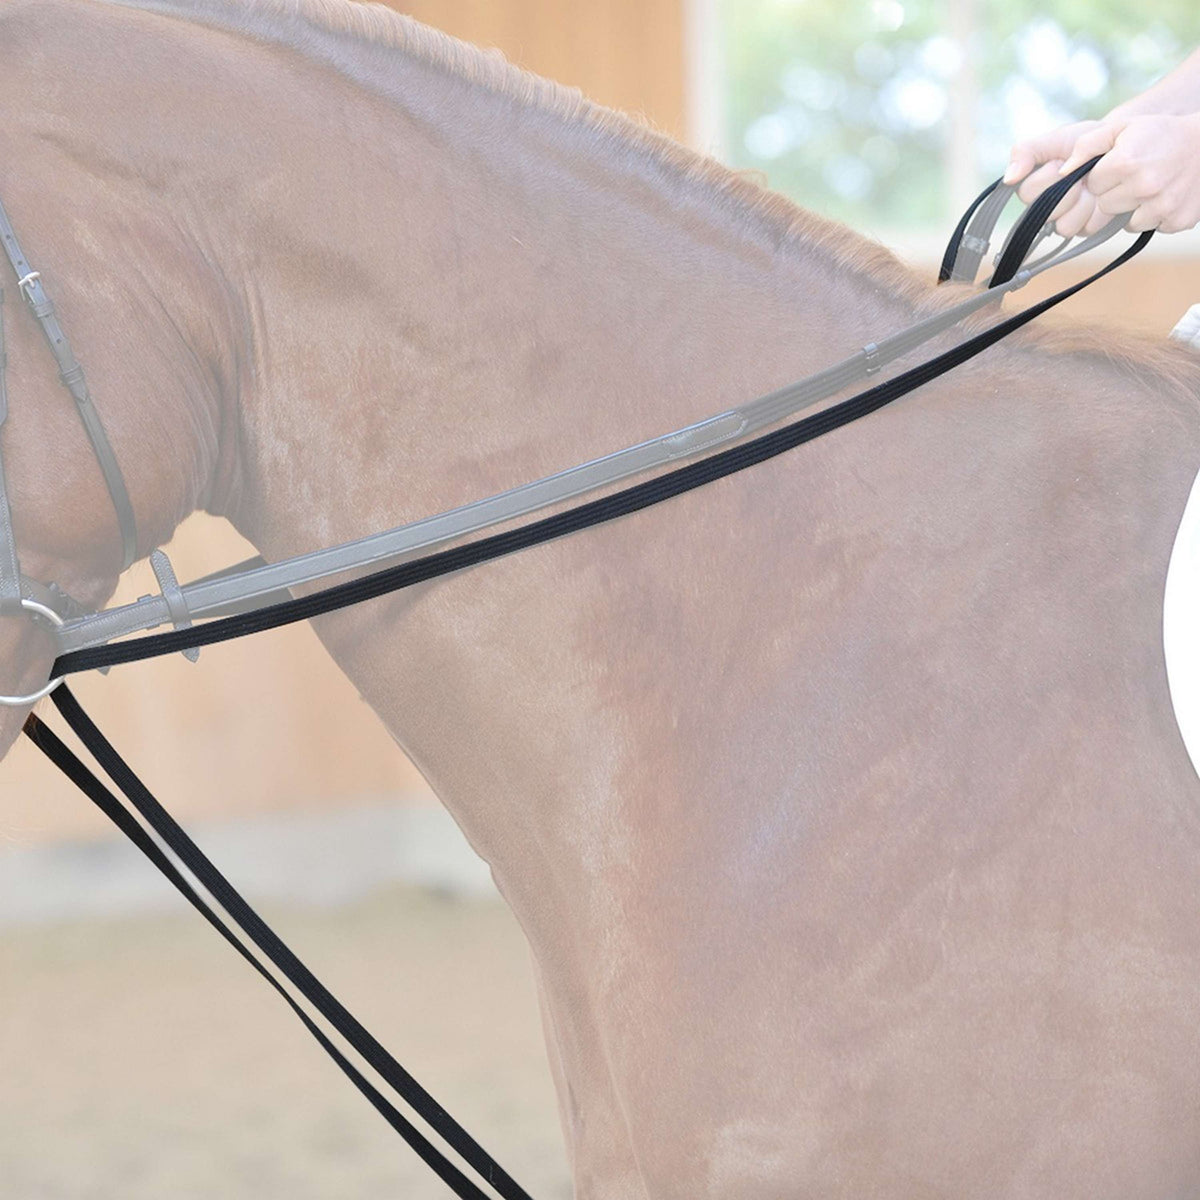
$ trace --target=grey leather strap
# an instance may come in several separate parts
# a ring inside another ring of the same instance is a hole
[[[167,606],[176,629],[190,628],[192,623],[176,576],[168,555],[161,549],[155,549],[150,556],[150,562],[160,589],[160,593]],[[196,647],[184,651],[184,657],[193,662],[198,661],[199,651]]]
[[[1017,191],[1016,187],[1002,184],[993,189],[976,209],[962,237],[946,278],[953,282],[974,283],[980,266],[990,248],[990,240],[1004,208]],[[1065,239],[1054,249],[1040,258],[1031,260],[1027,257],[1024,269],[1031,276],[1053,265],[1060,265],[1086,253],[1107,241],[1126,227],[1128,214],[1115,216],[1103,229],[1070,247],[1071,239]],[[1009,231],[997,255],[997,261],[1008,247],[1017,228],[1015,224]],[[1053,231],[1052,222],[1047,222],[1030,253]]]
[[[60,379],[72,397],[104,477],[119,523],[122,545],[122,570],[131,565],[137,557],[137,533],[135,517],[123,475],[89,391],[85,375],[57,318],[54,306],[41,283],[40,274],[31,267],[18,241],[4,206],[0,201],[0,238],[18,282],[18,287],[28,304],[58,364]]]
[[[3,316],[4,290],[0,287],[0,615],[18,615],[21,611],[21,575],[16,550],[11,511],[4,469],[2,449],[2,436],[8,413],[7,386],[7,359]]]
[[[1063,255],[1050,255],[1005,284],[975,294],[941,313],[936,313],[806,379],[704,421],[478,501],[365,538],[244,571],[225,572],[181,587],[172,607],[163,596],[147,596],[133,603],[67,623],[57,632],[61,653],[101,645],[113,639],[179,621],[180,595],[190,620],[235,614],[276,601],[290,588],[347,572],[392,565],[468,535],[733,442],[827,398],[933,339],[1051,266],[1082,254],[1104,239],[1098,235]]]
[[[981,263],[986,256],[990,247],[990,239],[1005,207],[1017,189],[1013,187],[1001,184],[988,194],[975,212],[962,238],[948,279],[955,282],[971,283],[975,281]]]
[[[7,484],[2,459],[0,455],[0,616],[11,616],[21,613],[22,578],[16,554],[11,511],[7,493]]]

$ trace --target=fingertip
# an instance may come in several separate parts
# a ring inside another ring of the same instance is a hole
[[[1010,185],[1018,183],[1028,177],[1037,167],[1037,161],[1035,157],[1023,148],[1015,148],[1003,175],[1003,182]]]

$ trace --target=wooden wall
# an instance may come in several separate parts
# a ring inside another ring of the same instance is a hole
[[[582,89],[591,99],[642,117],[676,137],[685,137],[684,0],[482,0],[387,0],[389,6],[478,45],[499,48],[511,59],[533,72]]]
[[[1154,245],[1120,271],[1081,293],[1047,316],[1055,322],[1110,325],[1155,337],[1165,337],[1191,305],[1200,303],[1200,259],[1193,253],[1177,257],[1168,254],[1169,239],[1161,236]],[[1113,256],[1127,245],[1127,238],[1112,242],[1116,248],[1099,251],[1088,267],[1070,264],[1057,271],[1047,272],[1019,292],[1016,298],[1023,307],[1074,283],[1102,265],[1101,253]]]

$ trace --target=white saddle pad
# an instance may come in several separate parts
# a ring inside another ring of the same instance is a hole
[[[1172,339],[1186,343],[1196,349],[1200,349],[1200,304],[1192,306],[1176,326],[1170,335]]]
[[[1193,484],[1176,537],[1167,572],[1163,616],[1163,640],[1169,688],[1177,723],[1194,766],[1200,773],[1200,474]]]
[[[1194,767],[1200,772],[1200,478],[1194,481],[1175,541],[1168,569],[1164,601],[1163,638],[1169,688],[1177,722]],[[1200,303],[1188,311],[1172,332],[1171,337],[1200,350]]]

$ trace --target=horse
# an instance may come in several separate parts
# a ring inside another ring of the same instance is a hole
[[[1200,363],[1189,351],[1099,332],[1028,330],[885,410],[769,463],[602,528],[319,619],[318,634],[486,860],[531,945],[576,1196],[583,1200],[1035,1200],[1164,1200],[1200,1194],[1200,787],[1172,715],[1161,645],[1162,591],[1173,537],[1200,459]],[[637,124],[387,10],[330,0],[0,0],[0,192],[31,255],[48,274],[130,488],[145,555],[196,508],[225,517],[272,561],[443,510],[680,426],[800,377],[963,296],[962,287],[934,289],[880,247]],[[13,315],[6,457],[24,570],[98,606],[113,590],[121,559],[116,521],[90,450],[25,312]],[[4,620],[0,652],[8,692],[43,682],[53,651],[30,622]],[[19,712],[0,715],[1,746],[18,732]]]

